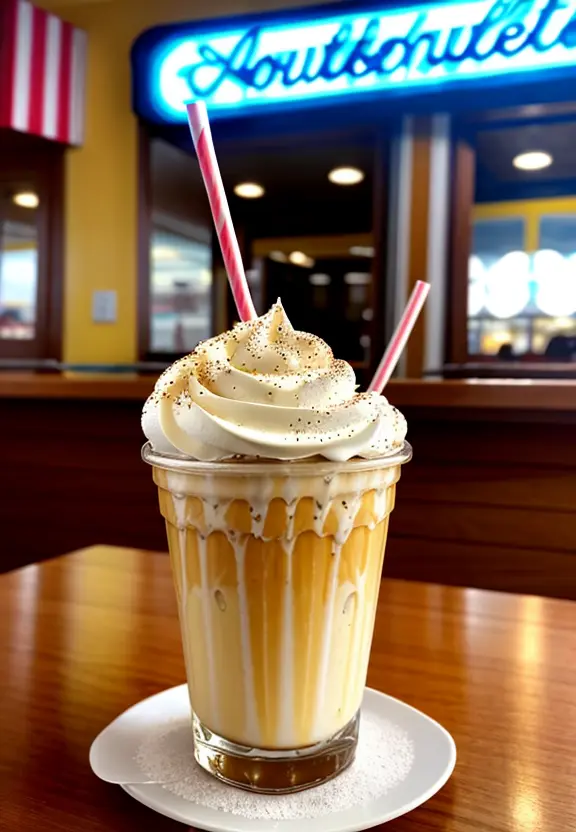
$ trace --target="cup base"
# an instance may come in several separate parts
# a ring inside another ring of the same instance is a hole
[[[360,715],[359,710],[347,725],[330,738],[314,745],[293,750],[276,750],[252,748],[231,742],[216,734],[207,727],[193,714],[194,756],[199,765],[212,775],[229,784],[249,791],[267,794],[293,793],[319,785],[335,777],[353,762],[357,746]]]

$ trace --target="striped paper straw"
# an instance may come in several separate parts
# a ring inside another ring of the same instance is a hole
[[[188,120],[192,137],[208,197],[229,281],[240,319],[246,321],[257,317],[246,278],[238,243],[235,233],[216,157],[209,124],[206,106],[202,100],[187,105]]]
[[[403,314],[368,389],[371,392],[381,393],[388,382],[397,364],[424,304],[430,289],[430,284],[422,281],[417,281]]]

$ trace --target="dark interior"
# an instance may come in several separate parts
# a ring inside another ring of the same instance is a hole
[[[381,143],[375,130],[343,129],[331,134],[320,132],[289,136],[263,136],[235,141],[222,139],[218,147],[219,164],[233,219],[243,250],[245,263],[252,269],[253,291],[261,312],[280,296],[295,327],[316,332],[329,342],[337,354],[352,362],[360,374],[371,362],[372,331],[382,323],[374,315],[374,247],[372,238],[374,203],[373,173]],[[202,237],[212,229],[209,208],[190,141],[182,138],[177,147],[172,134],[166,139],[154,139],[151,165],[154,207],[181,217],[195,225]],[[345,186],[333,184],[328,178],[329,171],[340,166],[358,167],[364,172],[364,179],[357,184]],[[240,198],[234,194],[234,186],[242,182],[256,182],[265,188],[264,196],[254,199]],[[288,260],[293,247],[310,257],[310,265],[294,264]],[[368,241],[368,256],[360,256],[353,244]],[[280,247],[286,249],[282,263],[269,257]],[[231,305],[228,314],[235,315]]]
[[[507,121],[505,110],[501,114],[501,125],[493,126],[486,122],[476,125],[473,140],[477,156],[476,202],[491,202],[507,200],[554,197],[576,193],[576,114],[569,112],[556,113],[549,108],[535,106],[523,109],[524,116]],[[520,170],[513,166],[512,161],[518,154],[532,150],[544,150],[553,156],[554,162],[548,169],[530,171]]]

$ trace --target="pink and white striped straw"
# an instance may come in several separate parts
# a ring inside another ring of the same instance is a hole
[[[424,304],[430,289],[430,284],[422,281],[417,281],[401,318],[368,389],[369,392],[381,393],[388,382],[397,364]]]
[[[233,226],[226,196],[216,157],[205,103],[201,100],[187,105],[188,121],[210,205],[229,281],[240,319],[246,321],[257,317],[246,278],[238,243]]]

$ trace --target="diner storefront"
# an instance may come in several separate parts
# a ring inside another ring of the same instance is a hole
[[[84,135],[86,36],[82,30],[23,0],[3,0],[0,7],[0,361],[21,363],[27,361],[34,363],[60,359],[62,336],[64,173],[65,155],[68,149],[82,146]]]
[[[474,372],[514,360],[518,372],[539,370],[559,354],[549,347],[559,337],[566,353],[576,328],[576,168],[565,148],[576,120],[576,104],[570,101],[575,87],[576,3],[538,0],[528,3],[474,1],[418,5],[341,4],[199,22],[169,24],[149,29],[136,40],[132,53],[132,103],[140,121],[140,351],[142,357],[171,357],[227,323],[233,311],[225,305],[225,276],[212,240],[210,219],[185,122],[185,101],[201,97],[207,102],[217,149],[254,294],[262,309],[280,293],[295,323],[306,329],[314,326],[355,366],[361,381],[371,373],[394,321],[416,279],[426,278],[433,286],[426,316],[408,351],[403,370],[411,376],[474,365]],[[551,157],[547,170],[514,166],[526,151]]]

